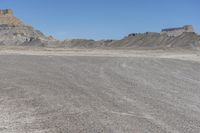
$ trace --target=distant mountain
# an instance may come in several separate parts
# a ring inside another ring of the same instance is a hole
[[[79,48],[90,49],[96,48],[107,49],[168,49],[172,48],[195,49],[200,49],[200,36],[195,33],[193,28],[190,24],[182,27],[170,28],[164,29],[159,33],[152,32],[140,33],[134,33],[130,34],[126,37],[120,40],[102,40],[98,41],[82,39],[73,39],[69,40],[67,39],[63,41],[59,41],[50,36],[51,37],[46,37],[44,34],[30,26],[25,24],[13,15],[13,11],[9,9],[4,10],[0,10],[0,45],[34,46],[53,47]]]
[[[166,34],[162,34],[158,33],[146,32],[148,33],[138,34],[137,34],[133,36],[130,35],[121,40],[115,42],[110,45],[110,47],[126,48],[141,49],[159,49],[174,48],[178,48],[191,49],[200,48],[200,38],[196,33],[192,32],[185,32],[178,36],[169,36]]]
[[[146,33],[134,34],[130,34],[130,35],[120,40],[105,40],[99,41],[89,40],[77,39],[67,40],[63,42],[62,42],[61,46],[63,47],[76,48],[85,48],[89,49],[94,48],[113,49],[168,49],[172,48],[172,49],[176,48],[189,49],[200,49],[200,36],[193,32],[184,32],[180,35],[178,36],[169,36],[166,34],[156,33],[152,32],[148,32]]]
[[[88,48],[96,48],[117,49],[168,49],[172,48],[193,49],[200,49],[200,36],[194,32],[193,28],[191,25],[187,25],[182,27],[163,29],[160,33],[153,32],[139,33],[134,33],[130,34],[126,37],[120,40],[107,40],[103,41],[83,40],[67,40],[63,42],[63,46],[67,47]]]

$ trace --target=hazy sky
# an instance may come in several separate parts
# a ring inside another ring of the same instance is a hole
[[[52,35],[59,39],[70,38],[105,39],[119,39],[125,36],[130,33],[137,32],[141,32],[152,31],[159,32],[163,28],[182,26],[186,24],[192,24],[197,32],[200,33],[200,0],[0,0],[0,8],[10,8],[14,10],[16,16],[22,20],[26,23],[31,25],[38,29],[47,35]]]

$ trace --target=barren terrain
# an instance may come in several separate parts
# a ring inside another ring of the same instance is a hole
[[[26,48],[11,48],[7,49],[2,47],[0,49],[0,133],[69,133],[99,133],[103,132],[108,133],[200,133],[200,51],[165,51],[159,50],[155,51],[111,50],[56,49],[44,48],[43,49],[35,48],[30,49]]]

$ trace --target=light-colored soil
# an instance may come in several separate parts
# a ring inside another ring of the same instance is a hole
[[[196,61],[200,61],[200,51],[182,50],[113,50],[93,49],[77,49],[57,48],[37,47],[24,47],[16,46],[18,47],[12,46],[9,47],[5,46],[6,47],[2,46],[0,48],[0,55],[28,55],[47,56],[84,56],[103,57],[135,57],[154,58],[163,58],[176,59],[183,60]]]
[[[3,133],[83,133],[147,133],[200,133],[200,59],[198,50],[194,52],[184,51],[146,51],[102,50],[93,50],[47,49],[7,49],[1,48],[0,53],[0,132]]]

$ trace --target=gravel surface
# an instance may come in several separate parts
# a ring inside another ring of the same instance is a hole
[[[58,56],[26,55],[0,55],[0,133],[104,133],[196,133],[200,133],[200,62],[196,61],[158,58],[130,57],[100,57],[86,56],[82,57],[76,56]]]

